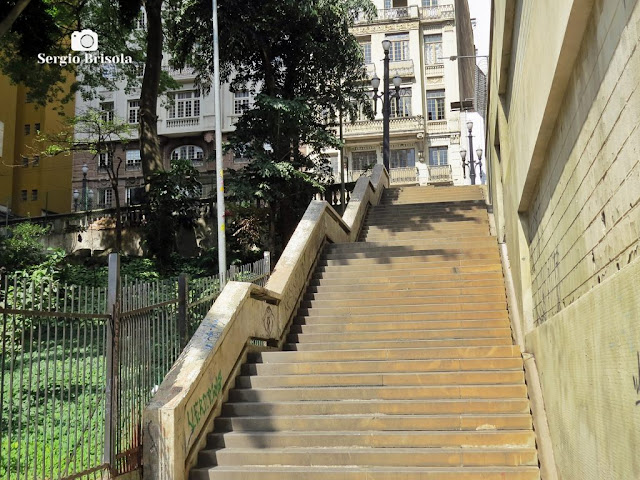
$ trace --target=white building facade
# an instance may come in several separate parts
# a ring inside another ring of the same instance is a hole
[[[466,0],[373,0],[379,12],[377,18],[370,21],[362,19],[351,29],[362,47],[369,79],[376,75],[384,81],[384,51],[382,45],[383,40],[390,40],[390,79],[397,75],[402,79],[399,102],[391,100],[390,135],[390,164],[392,180],[396,183],[449,184],[461,185],[470,183],[468,168],[464,179],[460,151],[461,147],[467,149],[466,115],[451,107],[452,102],[473,100],[473,76],[475,63],[473,59],[458,59],[450,57],[473,55],[474,48],[468,9]],[[359,120],[354,123],[344,122],[345,181],[355,181],[371,164],[382,163],[382,106],[379,100],[375,120]],[[340,179],[340,156],[335,154],[333,162],[335,178]],[[475,134],[481,129],[478,124]]]

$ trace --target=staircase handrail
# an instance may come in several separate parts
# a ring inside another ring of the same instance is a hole
[[[326,201],[313,200],[310,204],[292,236],[265,287],[239,282],[228,282],[196,332],[158,389],[143,415],[143,479],[148,480],[186,480],[189,470],[197,461],[197,452],[205,446],[207,434],[213,426],[213,419],[219,414],[229,389],[233,387],[235,377],[250,351],[256,349],[256,345],[281,347],[284,342],[288,326],[296,312],[323,246],[327,242],[344,243],[356,240],[370,204],[375,205],[379,203],[383,190],[389,186],[389,175],[382,165],[376,165],[371,176],[358,179],[349,203],[342,218]]]

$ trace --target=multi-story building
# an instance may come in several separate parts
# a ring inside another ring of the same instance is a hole
[[[164,68],[182,85],[179,89],[159,98],[157,107],[158,119],[157,125],[164,165],[168,170],[171,159],[189,159],[200,173],[199,179],[202,184],[202,196],[207,197],[215,194],[215,155],[214,132],[215,120],[213,94],[204,94],[194,86],[195,74],[191,69],[176,71],[165,64]],[[118,146],[114,157],[123,159],[119,177],[119,196],[121,205],[130,205],[139,203],[143,181],[138,127],[140,103],[140,90],[127,91],[123,83],[114,91],[102,90],[97,92],[99,98],[86,102],[78,95],[76,111],[77,115],[90,108],[100,109],[108,121],[117,117],[131,124],[131,134],[127,143]],[[91,199],[92,207],[103,208],[115,206],[114,193],[105,166],[106,162],[115,160],[81,151],[73,156],[73,189],[78,191],[81,209],[85,206],[84,199]],[[223,85],[222,96],[222,133],[224,142],[228,133],[233,131],[235,123],[252,100],[247,92],[230,93],[228,85]],[[246,160],[229,154],[224,157],[224,168],[239,168]],[[86,164],[86,180],[82,171]]]
[[[39,105],[35,103],[27,102],[27,92],[24,86],[12,84],[7,76],[0,76],[0,124],[3,124],[0,135],[0,215],[37,216],[48,213],[63,213],[71,211],[69,200],[72,196],[71,179],[71,171],[72,159],[70,154],[61,154],[50,158],[39,153],[46,145],[34,142],[39,132],[43,134],[54,134],[66,128],[58,112],[70,115],[74,112],[74,103]]]
[[[417,180],[422,184],[446,182],[457,184],[469,183],[464,178],[460,159],[461,135],[466,139],[466,117],[460,110],[451,108],[451,103],[473,100],[475,67],[474,54],[473,36],[467,0],[373,0],[379,12],[374,20],[360,19],[351,30],[361,44],[369,77],[377,76],[383,78],[383,40],[390,40],[390,77],[399,76],[402,80],[399,101],[391,100],[390,137],[390,164],[392,180]],[[382,163],[382,107],[378,105],[376,119],[344,123],[346,180],[356,180],[369,164]],[[339,155],[335,154],[333,160],[334,174],[339,179]]]

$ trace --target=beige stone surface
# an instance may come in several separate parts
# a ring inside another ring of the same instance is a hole
[[[565,480],[593,480],[640,479],[640,410],[638,384],[640,380],[640,331],[637,320],[640,309],[640,300],[637,289],[640,284],[640,261],[636,260],[553,317],[525,337],[527,349],[534,353],[540,371],[543,391],[559,476]]]
[[[347,242],[355,240],[369,204],[377,204],[383,191],[389,184],[389,177],[382,166],[375,166],[371,179],[365,177],[359,178],[343,219],[325,201],[312,201],[277,264],[265,288],[241,282],[229,282],[164,380],[143,415],[143,470],[145,479],[164,480],[184,480],[195,449],[201,447],[215,415],[219,410],[229,388],[233,383],[235,371],[245,355],[250,338],[280,341],[287,326],[297,307],[315,262],[325,242]]]

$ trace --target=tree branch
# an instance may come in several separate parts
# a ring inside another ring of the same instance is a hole
[[[1,37],[8,33],[12,26],[15,21],[30,2],[30,0],[18,0],[16,4],[6,17],[0,22],[0,37]]]

